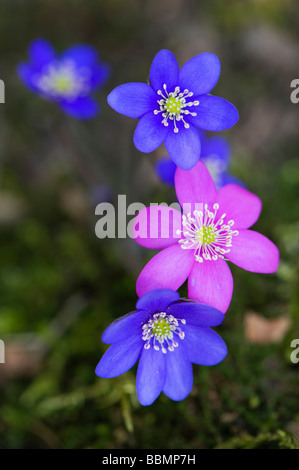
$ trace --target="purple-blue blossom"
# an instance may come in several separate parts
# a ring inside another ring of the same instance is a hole
[[[203,131],[199,131],[201,142],[201,160],[207,167],[218,190],[227,184],[236,184],[243,187],[247,187],[244,183],[234,176],[229,173],[228,172],[231,160],[231,149],[229,143],[224,137],[220,136],[207,137]],[[163,157],[156,163],[155,168],[156,174],[163,183],[174,187],[174,178],[177,165],[168,157]]]
[[[99,106],[97,102],[91,95],[96,89],[103,85],[109,74],[109,69],[108,65],[100,62],[96,49],[89,45],[82,44],[74,45],[67,49],[58,56],[50,43],[44,39],[35,39],[29,46],[29,62],[19,64],[17,70],[20,77],[24,84],[31,90],[44,98],[57,103],[65,113],[75,118],[82,119],[87,119],[95,117],[99,112]]]
[[[210,328],[221,324],[224,318],[223,313],[209,306],[184,299],[180,300],[179,293],[170,289],[156,289],[142,296],[137,302],[135,311],[128,314],[113,322],[104,332],[102,336],[102,341],[111,345],[104,354],[97,366],[96,373],[99,377],[110,378],[118,376],[129,370],[139,360],[136,379],[137,396],[141,404],[145,406],[152,404],[162,392],[172,400],[179,401],[187,397],[193,387],[193,378],[192,363],[207,366],[212,366],[223,360],[227,353],[226,345],[220,336]]]
[[[218,57],[211,53],[202,53],[189,60],[180,70],[174,54],[167,50],[161,50],[154,58],[150,71],[150,84],[134,82],[118,86],[108,95],[108,103],[116,111],[127,116],[139,119],[134,135],[134,142],[137,149],[146,153],[152,152],[164,142],[167,151],[175,164],[184,170],[189,170],[197,163],[201,153],[201,140],[197,128],[212,131],[220,131],[232,127],[238,120],[238,113],[235,107],[225,99],[209,94],[219,79],[221,66]]]

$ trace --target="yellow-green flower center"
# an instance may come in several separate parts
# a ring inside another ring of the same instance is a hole
[[[185,319],[177,319],[172,315],[165,312],[161,312],[153,315],[146,324],[142,325],[142,338],[145,343],[144,348],[148,349],[152,346],[157,351],[161,350],[164,355],[167,351],[174,351],[174,348],[178,347],[179,343],[176,339],[184,340],[185,334],[179,326],[179,322],[186,325]]]
[[[164,318],[159,318],[152,328],[152,332],[154,336],[158,337],[163,336],[167,336],[169,335],[171,331],[169,322]]]
[[[215,231],[213,227],[211,226],[207,226],[203,225],[197,232],[196,234],[199,242],[204,245],[209,245],[209,244],[214,242],[215,240]]]
[[[179,98],[177,97],[169,97],[165,102],[165,110],[170,114],[181,114],[182,104]]]
[[[73,87],[73,83],[69,76],[63,76],[62,75],[55,77],[55,79],[53,81],[53,90],[54,88],[57,92],[64,93],[68,91]]]

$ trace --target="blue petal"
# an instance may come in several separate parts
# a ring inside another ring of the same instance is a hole
[[[151,405],[154,402],[161,392],[164,385],[166,368],[165,357],[161,350],[157,352],[152,346],[147,350],[143,348],[138,366],[136,381],[136,390],[138,399],[143,406]]]
[[[247,188],[246,184],[234,176],[230,174],[226,173],[225,172],[222,176],[222,182],[221,180],[222,186],[229,184],[236,184],[246,189]]]
[[[205,131],[201,129],[197,129],[197,131],[198,131],[201,143],[201,153],[206,141],[208,138]]]
[[[29,46],[29,56],[34,66],[41,68],[49,63],[54,60],[55,60],[56,56],[55,50],[49,42],[43,39],[35,39]]]
[[[35,77],[37,73],[36,69],[32,67],[32,66],[25,63],[21,63],[17,68],[17,72],[20,78],[25,85],[30,89],[35,92],[39,92],[39,90],[34,83],[34,77]]]
[[[131,336],[123,341],[111,345],[108,349],[104,354],[96,368],[96,373],[99,377],[108,378],[116,377],[124,373],[134,366],[140,355],[143,345],[143,341],[141,336],[137,335],[135,336]]]
[[[128,336],[142,334],[142,324],[147,321],[149,317],[149,313],[143,310],[131,312],[115,321],[109,326],[104,331],[101,339],[105,343],[109,344],[121,341],[127,338]]]
[[[167,136],[169,131],[161,122],[161,115],[156,115],[151,111],[143,116],[140,120],[136,128],[134,135],[134,143],[137,149],[145,153],[149,153],[153,151],[159,147],[163,143]]]
[[[223,322],[224,318],[224,314],[218,310],[214,308],[207,305],[195,302],[180,302],[169,306],[166,312],[173,314],[176,318],[185,319],[187,324],[188,325],[192,325],[204,327],[210,327],[219,325]]]
[[[134,118],[140,118],[148,112],[157,108],[157,96],[150,85],[143,83],[134,82],[118,86],[110,93],[107,98],[108,103],[113,109],[121,114]]]
[[[208,93],[215,87],[220,75],[221,65],[217,56],[211,53],[201,53],[190,60],[181,68],[179,76],[179,85],[182,91],[187,89],[195,95],[203,95]]]
[[[174,177],[177,166],[170,158],[166,157],[161,159],[156,163],[155,168],[156,172],[158,176],[162,182],[171,186],[174,186]]]
[[[220,136],[214,136],[216,137],[207,138],[202,141],[201,154],[202,159],[211,155],[217,156],[219,160],[223,161],[223,168],[228,168],[230,162],[231,150],[230,145],[226,139]]]
[[[198,96],[199,104],[196,108],[197,116],[188,115],[188,121],[199,128],[211,131],[219,131],[230,128],[238,121],[239,117],[237,110],[231,103],[224,99],[216,96],[207,95]]]
[[[82,119],[89,119],[95,117],[99,112],[99,106],[97,102],[90,97],[86,96],[87,97],[79,97],[73,101],[63,101],[59,103],[63,111],[69,115],[75,118]]]
[[[137,302],[135,307],[139,310],[145,310],[152,314],[160,312],[164,312],[171,303],[176,302],[180,299],[179,293],[170,289],[157,289],[144,294]]]
[[[219,335],[214,331],[208,328],[202,328],[191,325],[185,325],[184,330],[185,334],[184,345],[188,353],[189,360],[196,364],[208,366],[216,365],[224,359],[227,354],[227,348],[225,343]]]
[[[175,348],[173,352],[167,351],[165,356],[166,360],[166,379],[162,390],[164,394],[173,400],[178,401],[182,400],[188,396],[192,388],[193,382],[193,376],[192,365],[188,357],[187,351],[185,349],[184,345],[180,340],[179,346]]]
[[[101,86],[105,83],[108,78],[110,74],[110,68],[108,65],[104,64],[96,67],[92,70],[92,74],[90,80],[90,86],[92,90]]]
[[[70,47],[64,51],[60,58],[65,59],[67,58],[72,59],[76,63],[78,67],[82,66],[91,67],[95,66],[99,60],[99,56],[97,50],[91,46],[83,44],[79,44]]]
[[[152,86],[155,91],[161,90],[164,95],[163,85],[166,84],[168,93],[174,90],[174,89],[178,84],[179,68],[176,60],[174,55],[169,51],[164,49],[158,52],[154,58],[151,66],[150,73],[150,81]]]
[[[181,122],[177,122],[177,126],[179,130],[178,134],[171,130],[168,135],[165,141],[165,145],[166,149],[170,156],[177,166],[186,171],[191,169],[198,161],[200,157],[201,148],[200,139],[198,132],[192,125],[187,129],[183,126]]]

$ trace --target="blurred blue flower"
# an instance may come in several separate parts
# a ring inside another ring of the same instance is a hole
[[[208,138],[203,131],[199,130],[201,142],[201,160],[207,167],[212,177],[217,189],[218,190],[226,184],[236,184],[245,188],[247,188],[245,184],[237,178],[227,172],[230,165],[231,157],[231,149],[227,140],[220,136],[216,136]],[[169,157],[163,157],[156,163],[155,168],[156,174],[163,183],[174,186],[174,177],[177,166]]]
[[[181,301],[178,293],[169,289],[158,289],[147,293],[140,298],[135,306],[137,310],[128,314],[112,323],[103,333],[102,341],[111,345],[105,353],[96,368],[96,373],[99,377],[110,378],[118,376],[129,370],[139,360],[136,381],[137,396],[142,405],[151,405],[162,392],[171,399],[177,401],[183,400],[190,393],[193,383],[192,363],[208,366],[214,365],[223,360],[227,353],[227,348],[221,337],[209,328],[221,324],[224,318],[223,313],[209,306],[189,301]]]
[[[36,39],[29,45],[29,63],[20,63],[17,69],[19,75],[24,84],[32,91],[40,95],[45,98],[57,103],[65,113],[75,118],[82,119],[87,119],[95,117],[99,112],[99,104],[90,96],[92,92],[103,84],[109,75],[109,67],[105,64],[100,63],[97,51],[91,46],[82,44],[76,45],[66,49],[59,57],[55,52],[51,44],[47,41],[43,39]]]
[[[191,169],[197,162],[201,153],[201,145],[200,138],[197,128],[213,131],[220,131],[231,127],[237,122],[239,117],[236,109],[231,103],[224,99],[210,94],[217,82],[220,75],[220,61],[216,55],[209,53],[202,53],[192,58],[180,70],[174,55],[169,50],[162,50],[154,57],[150,71],[150,84],[134,82],[121,85],[114,89],[107,98],[109,105],[118,112],[130,117],[140,119],[134,134],[134,142],[137,149],[146,153],[152,152],[164,142],[167,152],[177,166],[185,170]]]

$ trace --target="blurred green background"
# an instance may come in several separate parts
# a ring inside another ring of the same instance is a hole
[[[299,153],[298,125],[299,106],[290,101],[290,82],[299,75],[299,3],[295,0],[211,0],[207,1],[165,0],[72,0],[66,1],[0,0],[0,77],[6,83],[6,103],[0,106],[0,336],[6,343],[6,364],[0,364],[0,448],[166,448],[299,448],[299,365],[291,362],[291,341],[299,336],[299,217]],[[153,253],[138,246],[131,240],[99,240],[95,234],[95,204],[105,201],[115,202],[118,194],[126,194],[128,202],[174,202],[174,192],[158,182],[154,172],[154,162],[166,152],[161,148],[152,155],[143,155],[135,149],[132,138],[136,121],[117,114],[106,104],[106,96],[117,85],[131,81],[146,81],[153,56],[164,47],[175,53],[180,66],[200,52],[214,52],[222,62],[221,78],[212,93],[230,100],[239,110],[240,120],[233,128],[222,133],[231,143],[233,155],[231,171],[263,200],[263,210],[255,229],[269,237],[279,246],[282,261],[275,275],[252,274],[231,265],[235,283],[233,299],[223,324],[217,330],[227,342],[229,354],[221,364],[211,368],[194,366],[194,387],[189,397],[181,403],[173,402],[163,395],[150,407],[142,407],[137,401],[135,389],[135,369],[112,380],[99,379],[93,372],[106,347],[101,341],[101,334],[111,321],[133,309],[136,302],[135,283],[140,270]],[[23,86],[16,73],[16,64],[27,59],[27,45],[36,37],[46,37],[59,52],[74,43],[89,43],[99,50],[102,60],[111,65],[111,78],[96,95],[102,109],[100,116],[89,122],[76,121],[66,116],[53,104],[39,98]]]

